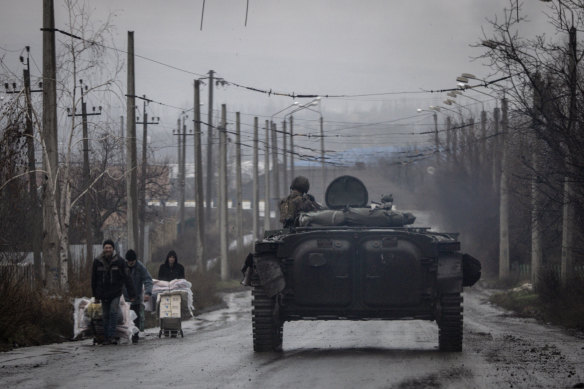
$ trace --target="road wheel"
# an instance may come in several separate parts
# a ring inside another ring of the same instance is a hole
[[[282,351],[283,333],[283,324],[274,313],[276,305],[276,297],[268,297],[261,286],[260,287],[256,281],[252,291],[252,315],[253,337],[253,346],[255,352],[278,351]]]
[[[440,314],[438,323],[439,329],[439,350],[445,352],[462,352],[463,330],[463,324],[462,303],[463,299],[460,293],[455,293],[453,294],[446,294],[441,297],[440,302]]]

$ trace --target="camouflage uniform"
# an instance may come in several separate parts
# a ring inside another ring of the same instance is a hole
[[[303,193],[295,189],[292,189],[290,194],[287,198],[282,200],[280,204],[280,221],[284,227],[296,226],[300,212],[306,212],[315,211],[321,209],[320,205],[315,200],[313,196],[307,193]]]

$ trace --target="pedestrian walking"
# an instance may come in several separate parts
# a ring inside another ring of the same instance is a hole
[[[164,263],[160,265],[158,276],[158,280],[171,281],[175,279],[184,279],[185,277],[184,267],[178,263],[178,258],[176,253],[174,250],[170,250],[168,254]]]
[[[136,293],[136,297],[135,301],[131,303],[130,308],[136,313],[137,317],[134,322],[139,331],[144,331],[144,303],[149,301],[152,295],[152,291],[153,283],[152,278],[147,269],[142,262],[137,259],[136,252],[131,249],[126,252],[125,257],[129,270],[129,274],[132,280]],[[137,333],[132,336],[132,342],[137,343],[139,339],[139,334]],[[128,290],[124,288],[123,293],[125,298],[129,298]]]
[[[123,286],[127,288],[130,303],[136,299],[136,292],[132,280],[129,275],[129,270],[125,260],[121,258],[114,250],[114,242],[108,239],[103,242],[103,252],[93,262],[91,282],[92,292],[96,302],[101,302],[104,333],[104,345],[111,344],[118,344],[115,335],[118,317],[119,304]]]

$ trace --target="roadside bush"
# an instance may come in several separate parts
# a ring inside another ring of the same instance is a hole
[[[0,317],[0,350],[5,351],[16,347],[38,345],[47,343],[58,342],[71,338],[73,331],[73,308],[68,297],[59,298],[45,295],[38,290],[33,289],[27,282],[28,278],[22,277],[22,272],[18,266],[3,266],[0,270],[0,309],[3,314]]]
[[[581,275],[575,276],[567,281],[563,287],[556,272],[544,272],[537,290],[539,297],[539,301],[544,312],[546,321],[554,324],[559,324],[569,328],[584,330],[584,277]]]
[[[495,294],[489,298],[491,302],[509,310],[516,312],[519,316],[535,318],[546,323],[550,323],[573,329],[584,330],[584,280],[582,276],[577,276],[568,281],[565,286],[562,286],[558,275],[555,271],[548,271],[543,273],[536,291],[518,289]]]

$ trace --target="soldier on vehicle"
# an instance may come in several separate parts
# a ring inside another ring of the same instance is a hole
[[[137,259],[136,252],[131,249],[126,252],[125,258],[127,262],[130,276],[133,282],[137,297],[135,301],[131,304],[130,308],[135,312],[137,316],[134,323],[140,331],[144,331],[144,306],[143,301],[147,302],[151,299],[153,284],[152,278],[144,264]],[[137,344],[139,337],[138,332],[132,336],[132,342]],[[129,296],[125,287],[124,290],[124,296],[127,300]],[[144,288],[144,296],[141,295]]]
[[[93,296],[98,304],[101,300],[104,332],[104,345],[111,344],[117,344],[115,337],[118,315],[119,303],[124,285],[127,290],[130,303],[136,300],[136,294],[126,261],[114,252],[114,242],[108,239],[103,242],[103,253],[93,260],[91,284]]]
[[[280,221],[284,227],[297,226],[298,224],[298,217],[301,212],[308,212],[323,209],[315,200],[314,196],[307,193],[310,187],[309,180],[303,176],[298,176],[293,179],[290,188],[290,193],[287,198],[282,200],[280,203]]]

